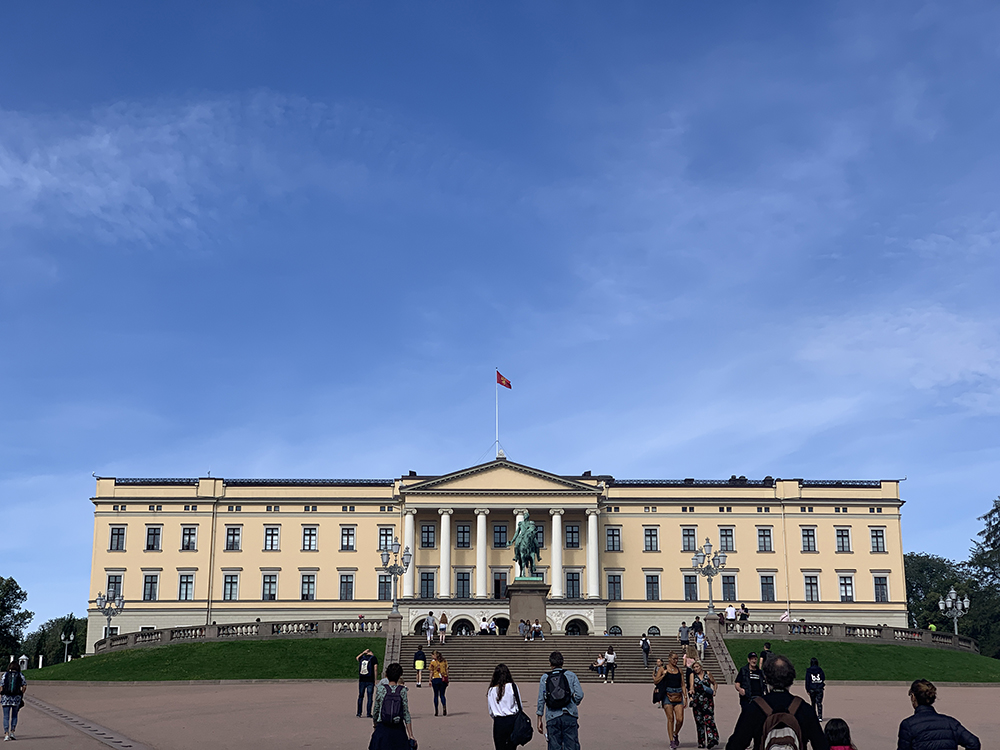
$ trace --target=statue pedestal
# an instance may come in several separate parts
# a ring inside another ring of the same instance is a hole
[[[536,618],[543,626],[543,634],[550,635],[550,628],[546,618],[546,599],[551,587],[539,578],[526,578],[518,577],[506,588],[510,602],[510,624],[507,632],[507,636],[520,637],[515,621],[526,620],[532,624]]]

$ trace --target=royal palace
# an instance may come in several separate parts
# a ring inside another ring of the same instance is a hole
[[[98,592],[125,599],[125,609],[115,618],[112,632],[309,617],[385,619],[393,603],[393,578],[384,569],[381,552],[396,540],[413,555],[396,591],[404,627],[412,633],[429,610],[447,613],[453,633],[471,631],[485,617],[507,625],[506,585],[518,575],[509,543],[525,514],[536,523],[541,557],[537,570],[549,587],[546,631],[570,634],[672,632],[680,622],[706,613],[710,584],[694,567],[693,555],[707,543],[726,554],[726,565],[711,582],[715,604],[746,603],[754,620],[777,620],[787,611],[793,620],[907,626],[898,480],[825,480],[761,478],[635,480],[595,474],[557,475],[501,458],[438,477],[410,472],[396,479],[349,479],[97,478],[88,653],[107,627],[95,604]]]

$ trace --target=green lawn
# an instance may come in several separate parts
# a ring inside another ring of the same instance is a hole
[[[366,648],[371,648],[382,665],[386,642],[384,638],[329,638],[180,644],[125,650],[89,657],[26,672],[27,679],[117,681],[245,679],[340,678],[355,678],[357,674],[356,656]]]
[[[818,658],[828,680],[876,680],[909,681],[920,678],[945,682],[1000,682],[1000,661],[971,653],[909,646],[795,640],[786,642],[772,640],[772,651],[788,656],[795,666],[799,681],[803,677],[812,657]],[[764,639],[727,639],[726,645],[738,668],[746,663],[746,654],[752,650],[759,652],[763,647]]]

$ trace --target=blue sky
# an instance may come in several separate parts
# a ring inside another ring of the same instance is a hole
[[[110,476],[379,477],[452,471],[489,457],[494,433],[494,366],[514,382],[501,396],[501,443],[516,461],[564,474],[591,470],[624,478],[728,477],[903,478],[905,547],[961,558],[1000,485],[999,163],[998,7],[992,3],[687,4],[683,3],[340,3],[90,4],[38,2],[0,10],[0,436],[1,570],[21,582],[39,619],[85,610],[92,539],[92,473]]]

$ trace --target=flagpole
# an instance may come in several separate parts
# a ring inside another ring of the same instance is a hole
[[[496,457],[499,457],[499,443],[498,408],[498,398],[499,378],[497,376],[495,386],[495,402],[496,424],[496,436],[495,441]],[[498,368],[496,372],[498,376],[499,374]]]

